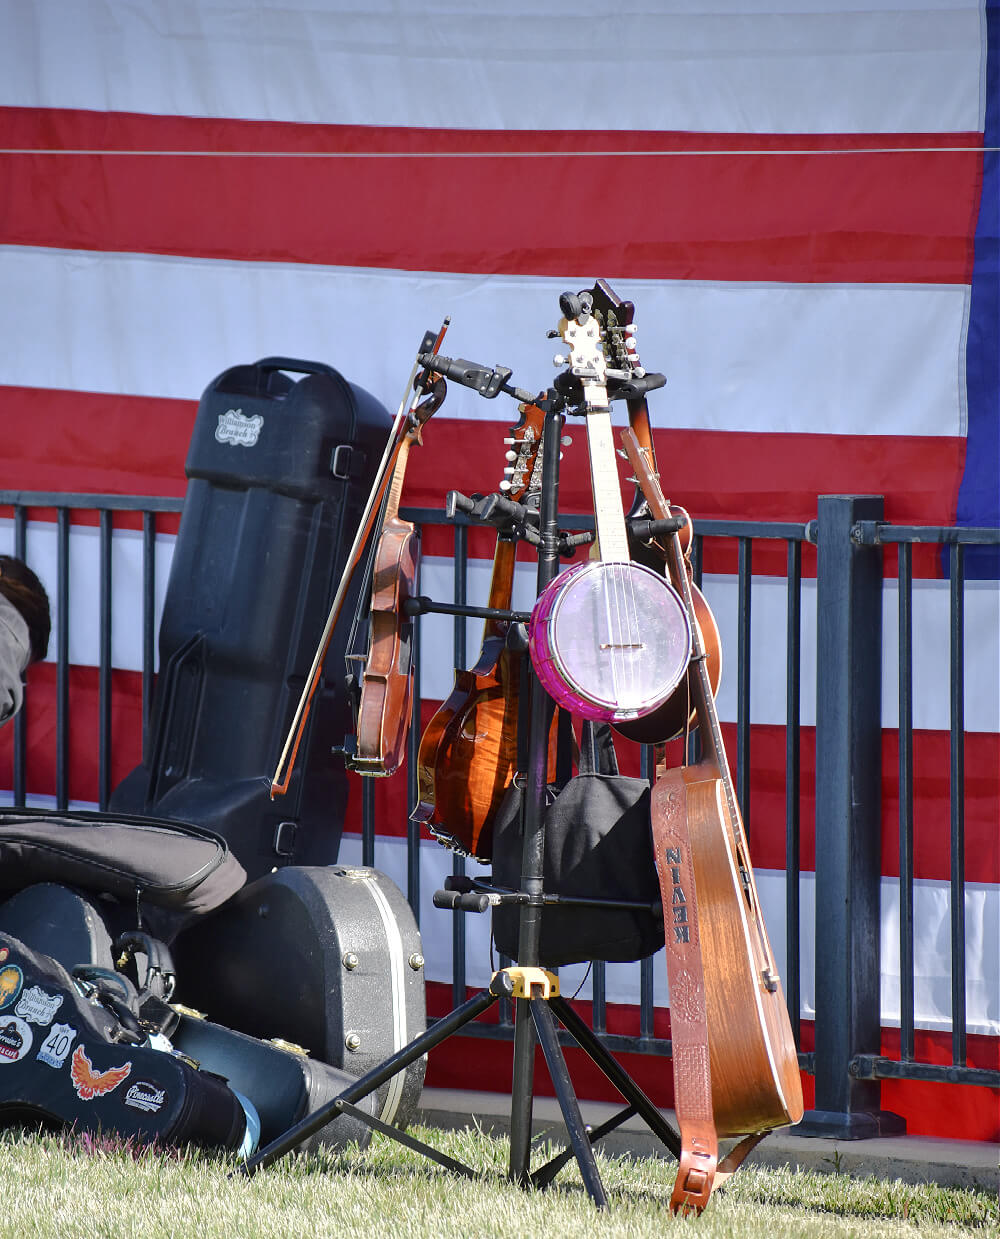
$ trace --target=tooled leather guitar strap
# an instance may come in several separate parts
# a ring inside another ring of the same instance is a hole
[[[718,1160],[718,1141],[713,1108],[704,971],[699,933],[696,883],[688,829],[686,784],[680,768],[663,773],[654,783],[651,792],[651,818],[653,842],[664,914],[665,940],[670,1002],[671,1032],[676,1111],[682,1146],[671,1202],[672,1212],[703,1211],[713,1190],[734,1172],[765,1133],[752,1134],[738,1143],[720,1164]]]

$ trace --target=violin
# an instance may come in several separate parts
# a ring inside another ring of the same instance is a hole
[[[428,722],[420,742],[417,761],[418,802],[411,819],[426,826],[437,840],[454,851],[485,862],[492,858],[493,824],[500,802],[517,769],[517,730],[520,685],[521,655],[507,648],[508,620],[486,619],[480,655],[471,670],[457,669],[453,690]],[[541,482],[540,448],[544,414],[535,404],[519,405],[522,417],[509,436],[507,485],[501,484],[508,499],[529,507],[537,505]],[[511,605],[516,555],[516,530],[501,528],[498,536],[487,603],[490,608],[507,611]],[[549,780],[555,780],[555,720],[550,745]]]
[[[679,594],[661,573],[631,560],[612,434],[608,382],[626,386],[633,373],[607,363],[608,333],[595,313],[592,293],[564,294],[560,301],[564,314],[557,331],[569,348],[569,372],[556,387],[585,414],[599,558],[580,563],[554,578],[537,598],[529,624],[529,652],[540,683],[560,706],[583,717],[618,725],[651,714],[668,700],[685,676],[691,652],[691,624]]]
[[[414,524],[399,517],[399,505],[410,447],[421,443],[422,425],[439,406],[445,397],[445,381],[438,377],[432,382],[426,379],[419,386],[430,393],[411,414],[412,425],[404,434],[384,503],[380,534],[372,568],[369,625],[369,648],[361,675],[357,709],[355,747],[346,757],[346,767],[366,776],[388,776],[395,773],[404,759],[412,712],[413,680],[412,649],[413,619],[406,614],[405,604],[415,587],[419,549],[419,534]]]
[[[393,422],[376,476],[345,564],[344,569],[271,782],[270,799],[287,793],[297,756],[334,628],[339,619],[354,575],[373,529],[400,454],[404,450],[405,432],[417,424],[418,401],[431,377],[430,371],[418,360],[423,353],[436,352],[444,336],[450,320],[446,317],[437,335],[429,331],[425,333],[398,410]],[[427,419],[438,405],[429,400],[422,408],[423,421]]]
[[[671,1208],[702,1210],[716,1182],[718,1136],[749,1135],[718,1167],[720,1182],[735,1168],[764,1132],[801,1120],[803,1101],[797,1054],[778,973],[759,902],[749,850],[718,719],[701,624],[695,616],[693,594],[680,536],[670,536],[668,569],[688,611],[693,635],[691,691],[704,755],[697,763],[670,770],[659,769],[651,791],[651,816],[656,858],[667,921],[667,960],[672,1009],[676,1010],[673,1032],[676,1106],[681,1129],[682,1153]],[[655,520],[668,516],[669,508],[645,454],[636,448],[629,454]],[[700,1024],[707,1039],[708,1063],[690,1040]],[[684,888],[690,878],[698,910],[694,924],[686,906]]]

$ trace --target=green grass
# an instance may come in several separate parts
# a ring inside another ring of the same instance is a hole
[[[506,1180],[507,1143],[476,1131],[444,1132],[415,1128],[413,1132],[481,1173],[474,1181],[453,1175],[378,1134],[366,1152],[293,1154],[251,1178],[232,1174],[236,1162],[194,1151],[132,1151],[110,1141],[10,1131],[0,1134],[0,1236],[141,1239],[195,1236],[199,1239],[263,1239],[294,1236],[362,1236],[366,1239],[492,1236],[531,1239],[615,1236],[656,1239],[668,1231],[714,1239],[735,1236],[799,1239],[961,1236],[995,1237],[1000,1231],[1000,1208],[994,1193],[744,1166],[714,1198],[701,1218],[673,1218],[668,1206],[676,1165],[671,1159],[598,1158],[610,1205],[606,1212],[595,1211],[572,1161],[548,1191],[524,1191]]]

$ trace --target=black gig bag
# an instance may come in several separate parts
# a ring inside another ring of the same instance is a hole
[[[54,883],[94,897],[93,904],[111,922],[111,934],[146,923],[158,938],[169,941],[180,929],[224,903],[244,885],[247,875],[219,835],[190,823],[87,812],[67,812],[0,808],[0,929],[29,939],[37,949],[41,944],[35,936],[18,934],[29,904],[36,905],[26,894],[18,901],[16,914],[8,897]],[[60,926],[53,923],[46,928],[58,935]],[[63,958],[61,950],[47,952]]]
[[[628,962],[649,956],[664,946],[662,909],[650,827],[650,788],[649,781],[620,775],[609,726],[583,724],[578,772],[553,797],[545,811],[544,892],[567,898],[626,901],[632,907],[604,907],[594,904],[551,905],[543,908],[539,956],[542,963],[552,967],[594,960]],[[523,844],[522,791],[512,784],[501,803],[494,829],[493,856],[493,884],[500,889],[519,889]],[[517,960],[519,915],[517,906],[500,905],[493,908],[493,933],[499,952]]]

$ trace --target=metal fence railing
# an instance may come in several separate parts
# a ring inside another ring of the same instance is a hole
[[[879,498],[836,496],[819,499],[817,519],[801,525],[745,521],[696,521],[693,557],[695,583],[701,583],[706,547],[735,546],[735,720],[735,780],[753,851],[751,669],[755,550],[783,544],[785,683],[785,989],[797,1041],[801,1004],[801,757],[803,676],[803,547],[815,546],[816,641],[816,878],[815,1049],[800,1052],[800,1065],[815,1076],[818,1131],[856,1135],[879,1129],[881,1079],[943,1080],[990,1088],[1000,1087],[1000,1071],[969,1065],[966,999],[965,760],[965,547],[1000,545],[999,530],[891,526],[884,522]],[[920,542],[947,547],[949,660],[951,1063],[921,1062],[916,1053],[914,984],[913,547]],[[149,723],[154,679],[157,515],[180,512],[183,501],[173,499],[0,491],[0,519],[12,520],[11,551],[26,556],[29,512],[55,511],[56,805],[68,805],[69,653],[74,601],[70,591],[69,532],[76,513],[98,524],[100,619],[99,664],[100,727],[95,753],[101,809],[110,798],[112,539],[119,513],[141,514],[142,550],[141,594],[143,726]],[[897,824],[882,821],[882,610],[886,583],[883,554],[896,547],[898,610],[899,815]],[[879,956],[882,831],[899,832],[900,1056],[882,1054]],[[654,1034],[653,960],[639,964],[638,1034],[607,1032],[605,969],[595,964],[591,985],[593,1025],[611,1051],[668,1055],[670,1044]],[[468,526],[461,514],[454,521],[454,605],[468,602]],[[30,723],[30,707],[15,720],[11,782],[14,804],[26,803],[25,732]],[[420,830],[410,821],[407,830],[407,895],[416,910],[421,898]],[[363,863],[374,864],[376,831],[372,780],[361,780]],[[466,998],[464,916],[454,916],[452,989],[456,1004]],[[457,668],[469,665],[465,617],[454,616],[454,660]],[[408,804],[416,801],[416,726],[410,736]],[[478,1035],[509,1037],[513,1025],[502,1009],[500,1023],[475,1028]],[[445,524],[443,512],[421,509],[403,513],[422,525]],[[588,518],[562,517],[570,528],[587,529]],[[413,654],[418,667],[421,652],[418,621]],[[454,858],[455,873],[464,872],[464,861]]]

